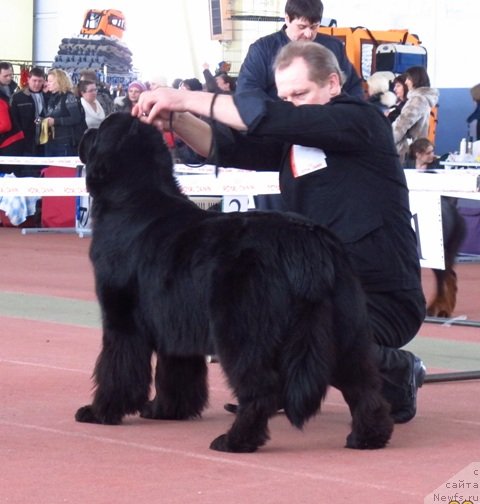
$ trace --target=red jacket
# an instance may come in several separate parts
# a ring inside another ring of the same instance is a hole
[[[0,94],[0,149],[4,148],[24,138],[24,133],[15,126],[12,121],[10,113],[10,109],[8,101]]]

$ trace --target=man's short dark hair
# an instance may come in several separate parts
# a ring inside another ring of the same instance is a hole
[[[298,18],[305,18],[312,24],[321,22],[323,14],[323,4],[321,0],[287,0],[285,7],[285,12],[291,21]]]
[[[12,63],[2,61],[1,63],[0,61],[0,70],[12,70],[13,68],[11,64]]]
[[[45,73],[43,69],[38,67],[33,67],[29,72],[29,76],[32,77],[32,76],[36,77],[45,78]]]

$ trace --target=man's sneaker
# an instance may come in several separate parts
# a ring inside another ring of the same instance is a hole
[[[417,406],[417,392],[424,382],[426,374],[426,368],[422,360],[412,354],[413,359],[411,375],[409,383],[408,400],[402,405],[392,410],[391,415],[395,423],[406,423],[415,417]]]

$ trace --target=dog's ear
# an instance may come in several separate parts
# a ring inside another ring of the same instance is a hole
[[[95,140],[97,136],[98,130],[93,128],[87,130],[83,135],[79,145],[79,156],[82,163],[86,164],[91,150],[94,144]]]

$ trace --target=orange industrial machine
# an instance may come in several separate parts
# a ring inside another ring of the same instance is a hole
[[[79,34],[69,38],[63,38],[53,64],[53,68],[61,68],[69,73],[73,81],[77,82],[83,70],[93,70],[101,81],[114,85],[121,84],[128,84],[137,76],[132,67],[132,53],[122,39],[126,28],[125,17],[121,11],[112,9],[102,10],[90,9],[85,12],[82,26]]]
[[[113,36],[121,39],[125,29],[125,18],[122,12],[114,9],[100,10],[91,9],[86,12],[84,19],[83,26],[81,30],[81,34],[90,35],[98,35]]]

